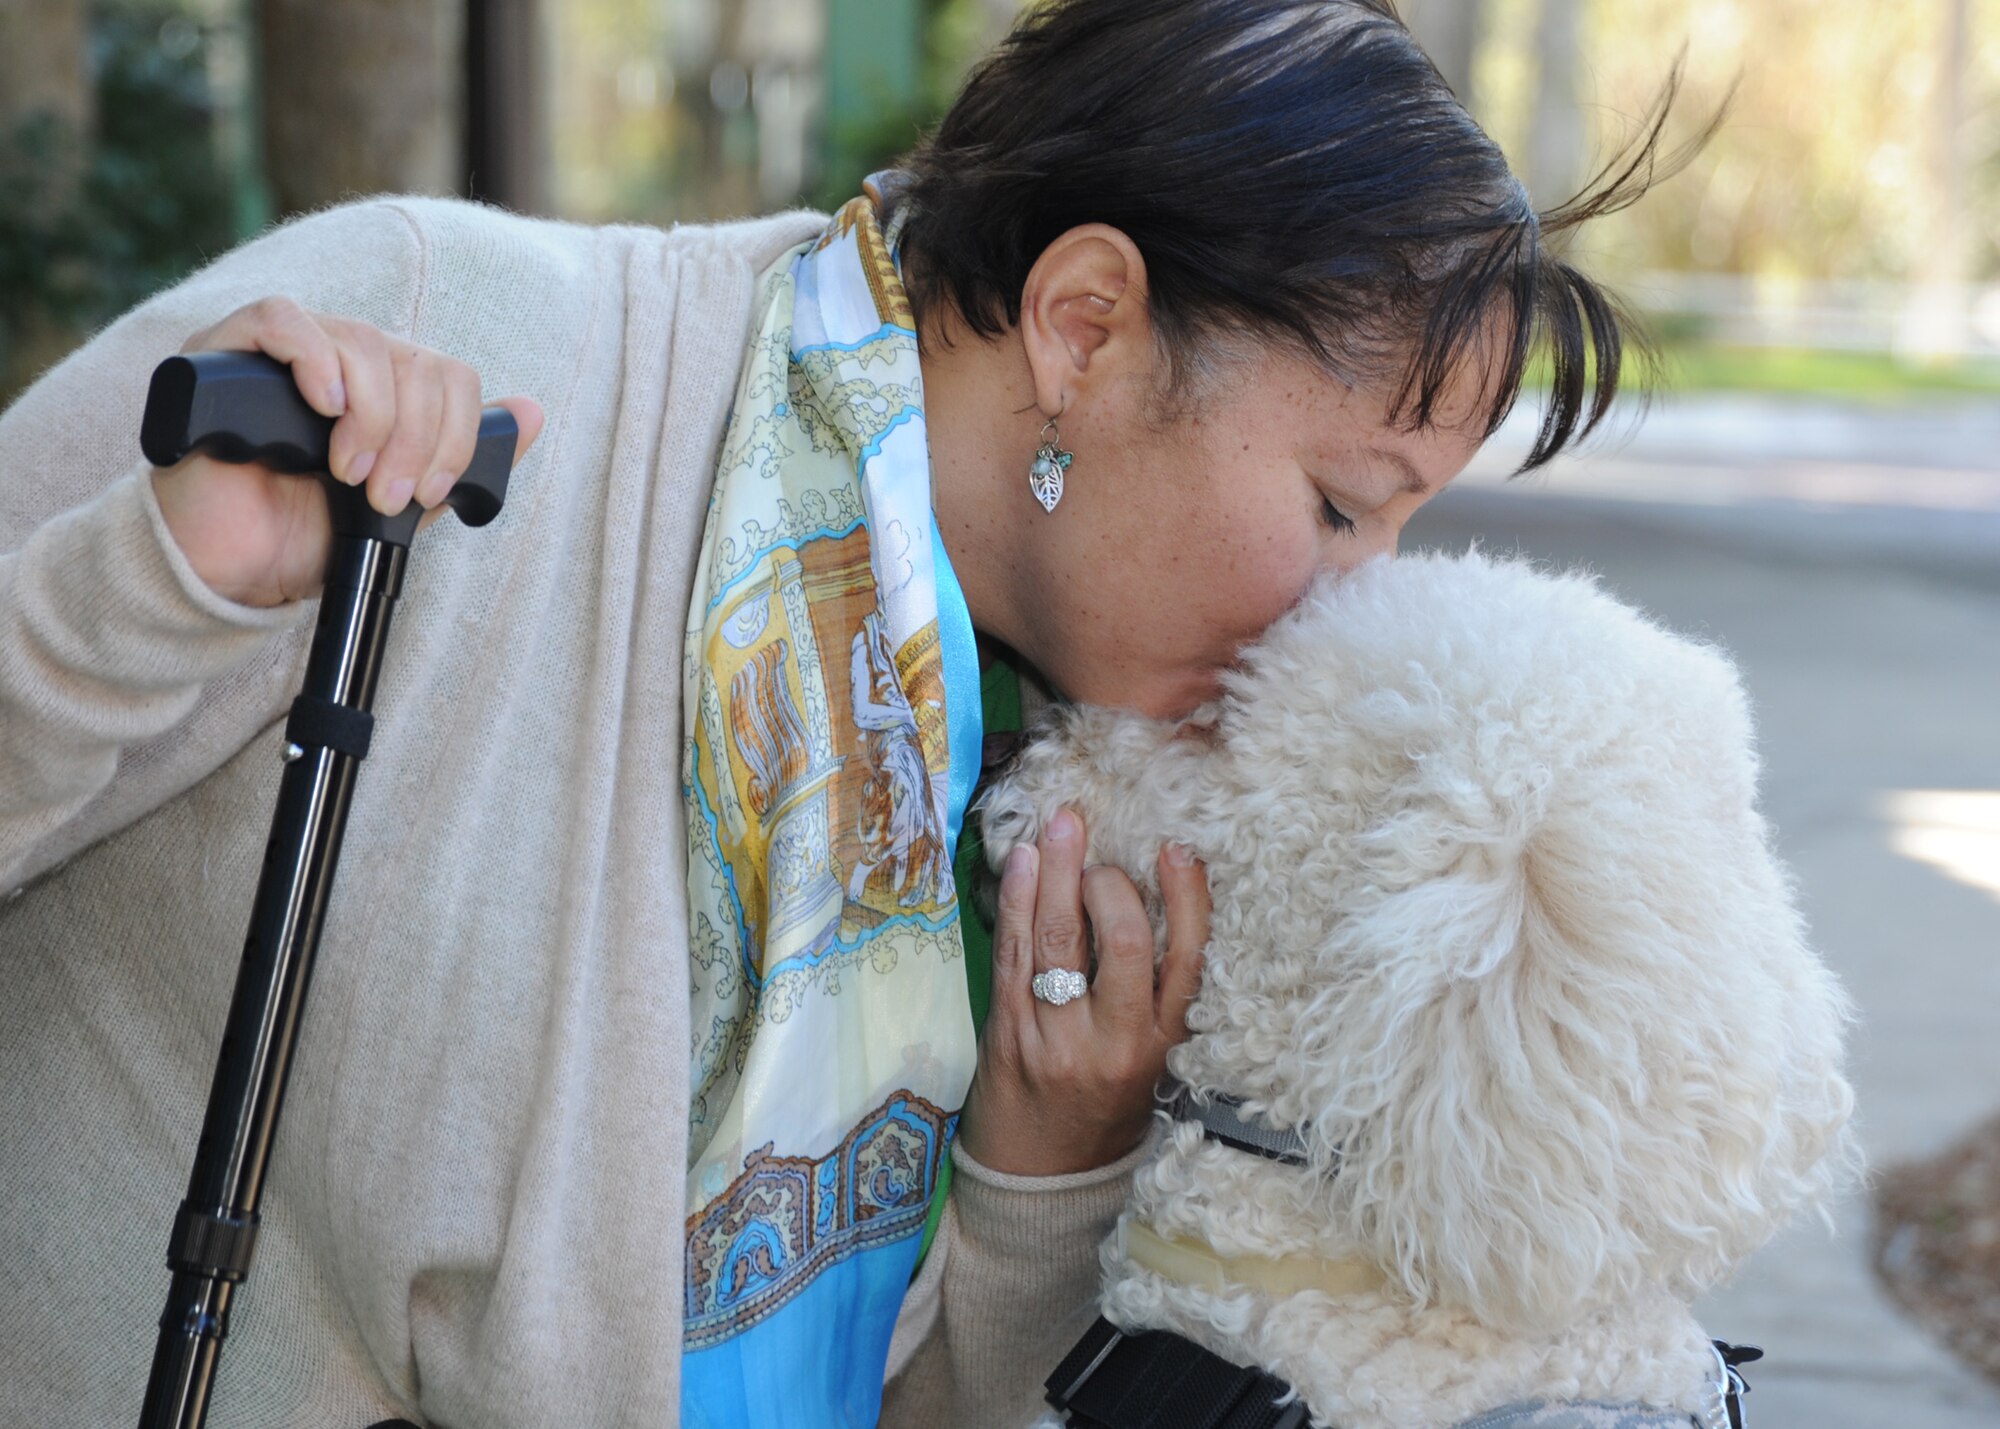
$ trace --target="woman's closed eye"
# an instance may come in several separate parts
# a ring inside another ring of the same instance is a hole
[[[1322,524],[1344,533],[1352,533],[1355,529],[1355,522],[1333,505],[1330,499],[1320,497],[1319,518]]]

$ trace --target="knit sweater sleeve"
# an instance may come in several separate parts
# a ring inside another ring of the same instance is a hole
[[[13,891],[102,836],[132,822],[213,770],[280,714],[304,649],[309,602],[267,610],[238,605],[207,588],[186,561],[164,524],[136,438],[150,371],[193,334],[254,299],[282,293],[310,309],[356,317],[397,333],[409,331],[421,297],[424,252],[416,229],[394,205],[367,202],[297,220],[237,249],[113,323],[40,379],[0,417],[0,895]]]
[[[948,1424],[967,1429],[1019,1429],[1042,1410],[1042,1382],[1095,1317],[1100,1277],[1098,1251],[1126,1201],[1133,1171],[1152,1150],[1149,1140],[1117,1162],[1096,1170],[1064,1176],[1024,1177],[992,1171],[955,1145],[952,1189],[938,1236],[908,1297],[891,1352],[881,1423],[887,1429]]]

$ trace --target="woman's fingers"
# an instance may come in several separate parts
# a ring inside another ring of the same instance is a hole
[[[355,486],[368,478],[395,426],[397,394],[389,337],[378,330],[360,323],[335,324],[348,401],[347,413],[334,425],[329,442],[329,470],[339,481]]]
[[[352,486],[366,482],[369,502],[385,514],[398,514],[412,499],[434,508],[469,466],[475,447],[481,412],[478,374],[468,365],[355,320],[308,312],[291,299],[274,296],[246,305],[188,340],[183,351],[246,349],[260,351],[290,365],[301,394],[314,409],[334,418],[327,463],[334,477]],[[543,426],[543,409],[529,398],[505,399],[520,430],[516,459],[532,444]]]
[[[516,467],[541,434],[545,420],[543,409],[534,399],[525,397],[500,398],[488,405],[506,408],[513,416],[516,424],[517,436],[514,460]],[[462,466],[448,481],[438,483],[438,496],[430,501],[423,486],[419,487],[415,498],[427,508],[419,519],[418,530],[426,530],[447,512],[442,501],[465,470]],[[477,410],[469,438],[469,448],[477,446]],[[447,425],[457,420],[456,414],[448,413],[445,419]]]
[[[1201,951],[1208,938],[1209,906],[1204,872],[1183,850],[1162,858],[1161,883],[1168,921],[1167,953],[1155,977],[1153,928],[1136,886],[1122,871],[1107,866],[1083,869],[1085,831],[1074,813],[1061,811],[1036,846],[1015,849],[1003,872],[993,946],[993,1001],[981,1033],[979,1063],[963,1116],[967,1150],[993,1169],[1024,1175],[1055,1175],[1105,1165],[1138,1144],[1155,1113],[1154,1093],[1171,1045],[1185,1036],[1185,1011],[1199,981]],[[1037,969],[1084,966],[1086,916],[1098,964],[1088,996],[1060,1007],[1036,1003],[1031,989]]]
[[[246,305],[186,340],[182,352],[256,350],[288,365],[301,396],[315,410],[333,419],[327,459],[333,477],[353,487],[366,483],[368,501],[384,514],[399,514],[413,498],[430,507],[420,524],[429,524],[439,503],[471,463],[480,422],[479,377],[468,365],[353,319],[306,311],[289,298],[269,297]],[[313,594],[324,575],[329,529],[325,505],[310,485],[252,464],[231,464],[197,454],[153,479],[168,530],[206,585],[247,605],[270,606]],[[499,399],[516,418],[518,460],[542,433],[545,413],[532,398]]]
[[[256,350],[289,364],[300,392],[310,406],[323,415],[339,417],[348,407],[337,343],[315,317],[289,298],[273,295],[236,310],[215,325],[191,336],[181,349],[185,353],[221,350]]]
[[[480,417],[479,376],[465,363],[447,360],[442,363],[442,407],[436,449],[432,455],[428,472],[419,480],[414,492],[415,499],[426,508],[437,506],[470,465],[475,448]]]
[[[441,359],[436,353],[393,342],[393,366],[396,384],[395,424],[367,477],[368,499],[384,515],[397,515],[410,501],[418,483],[429,473],[439,442],[444,400]]]
[[[540,404],[530,397],[509,397],[496,400],[492,405],[503,406],[514,416],[517,428],[516,465],[540,436],[544,426],[545,414]]]
[[[1167,947],[1159,967],[1156,1018],[1160,1031],[1171,1044],[1187,1038],[1186,1012],[1199,991],[1204,950],[1210,936],[1211,899],[1205,869],[1182,844],[1170,844],[1160,851],[1158,869],[1167,925]]]
[[[1155,1019],[1153,930],[1136,887],[1122,870],[1101,864],[1087,869],[1083,877],[1083,898],[1099,962],[1089,998],[1090,1020],[1094,1029],[1150,1039]]]
[[[997,903],[992,953],[992,989],[987,1036],[1001,1029],[1016,1042],[1020,1032],[1033,1030],[1034,1023],[1031,981],[1034,973],[1033,928],[1039,878],[1039,854],[1033,846],[1016,846],[1004,865]]]
[[[1036,970],[1064,969],[1085,972],[1088,953],[1085,935],[1081,889],[1086,843],[1081,819],[1065,807],[1057,810],[1039,837],[1039,873],[1034,920],[1034,962]]]

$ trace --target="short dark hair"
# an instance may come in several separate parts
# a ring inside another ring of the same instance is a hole
[[[1546,351],[1551,393],[1524,472],[1595,429],[1617,393],[1631,321],[1616,299],[1550,250],[1552,236],[1635,201],[1664,169],[1679,167],[1715,126],[1665,160],[1660,139],[1681,73],[1677,62],[1633,141],[1569,202],[1538,215],[1496,144],[1477,125],[1385,0],[1060,0],[1031,10],[973,74],[939,126],[909,157],[902,244],[907,285],[919,319],[948,302],[974,332],[991,338],[1016,321],[1027,272],[1049,243],[1075,225],[1101,221],[1125,231],[1144,256],[1169,391],[1236,334],[1288,342],[1346,383],[1397,380],[1391,413],[1414,428],[1432,425],[1444,389],[1498,318],[1504,353],[1482,437],[1497,428],[1518,396],[1537,345]]]

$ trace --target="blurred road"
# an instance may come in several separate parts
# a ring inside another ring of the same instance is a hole
[[[1737,658],[1758,711],[1766,803],[1819,945],[1860,1005],[1852,1062],[1863,1142],[1877,1164],[1931,1153],[2000,1105],[2000,414],[1965,408],[1877,414],[1739,401],[1671,421],[1615,450],[1503,486],[1524,429],[1511,423],[1476,466],[1409,523],[1402,546],[1520,550],[1552,562],[1596,568],[1610,588],[1675,628],[1720,642]],[[1749,1424],[1765,1429],[1993,1429],[2000,1424],[2000,1393],[1955,1362],[1878,1294],[1864,1260],[1869,1208],[1861,1196],[1835,1209],[1836,1231],[1803,1225],[1767,1249],[1701,1308],[1711,1334],[1764,1346],[1769,1358],[1750,1368]]]

